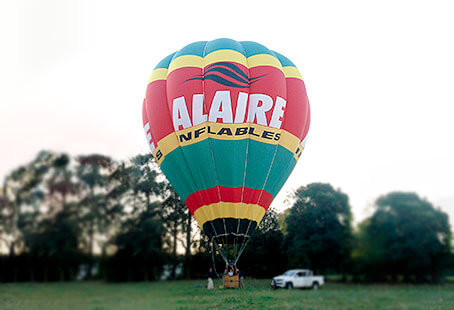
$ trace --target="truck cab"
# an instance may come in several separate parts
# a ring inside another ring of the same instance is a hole
[[[302,269],[294,269],[286,271],[284,274],[273,278],[271,285],[273,289],[281,288],[285,288],[289,289],[296,288],[310,288],[317,289],[324,284],[324,280],[323,276],[314,276],[312,270]]]

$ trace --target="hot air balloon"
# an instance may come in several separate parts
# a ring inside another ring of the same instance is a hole
[[[304,83],[300,73],[293,63],[284,56],[267,48],[259,43],[226,39],[219,39],[211,41],[203,41],[190,44],[164,58],[154,69],[148,83],[142,110],[144,128],[148,145],[161,169],[207,236],[226,262],[235,265],[249,240],[265,213],[294,168],[304,148],[310,122],[310,109]]]

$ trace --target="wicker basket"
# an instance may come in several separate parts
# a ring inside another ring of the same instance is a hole
[[[240,282],[239,275],[235,275],[231,276],[225,275],[223,279],[224,287],[225,288],[239,288],[240,286]]]

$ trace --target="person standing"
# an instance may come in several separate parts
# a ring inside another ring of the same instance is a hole
[[[208,275],[208,279],[207,288],[208,290],[213,289],[214,289],[214,284],[213,280],[215,276],[215,272],[214,274],[213,269],[211,266],[209,269]]]
[[[240,288],[244,288],[244,278],[242,273],[238,267],[237,266],[236,270],[239,277],[239,282]]]

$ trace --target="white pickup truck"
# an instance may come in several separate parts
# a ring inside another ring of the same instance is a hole
[[[320,286],[324,284],[324,276],[314,276],[312,270],[299,269],[287,270],[284,274],[274,277],[272,280],[271,287],[275,289],[280,288],[285,288],[289,289],[296,288],[311,288],[317,290]]]

